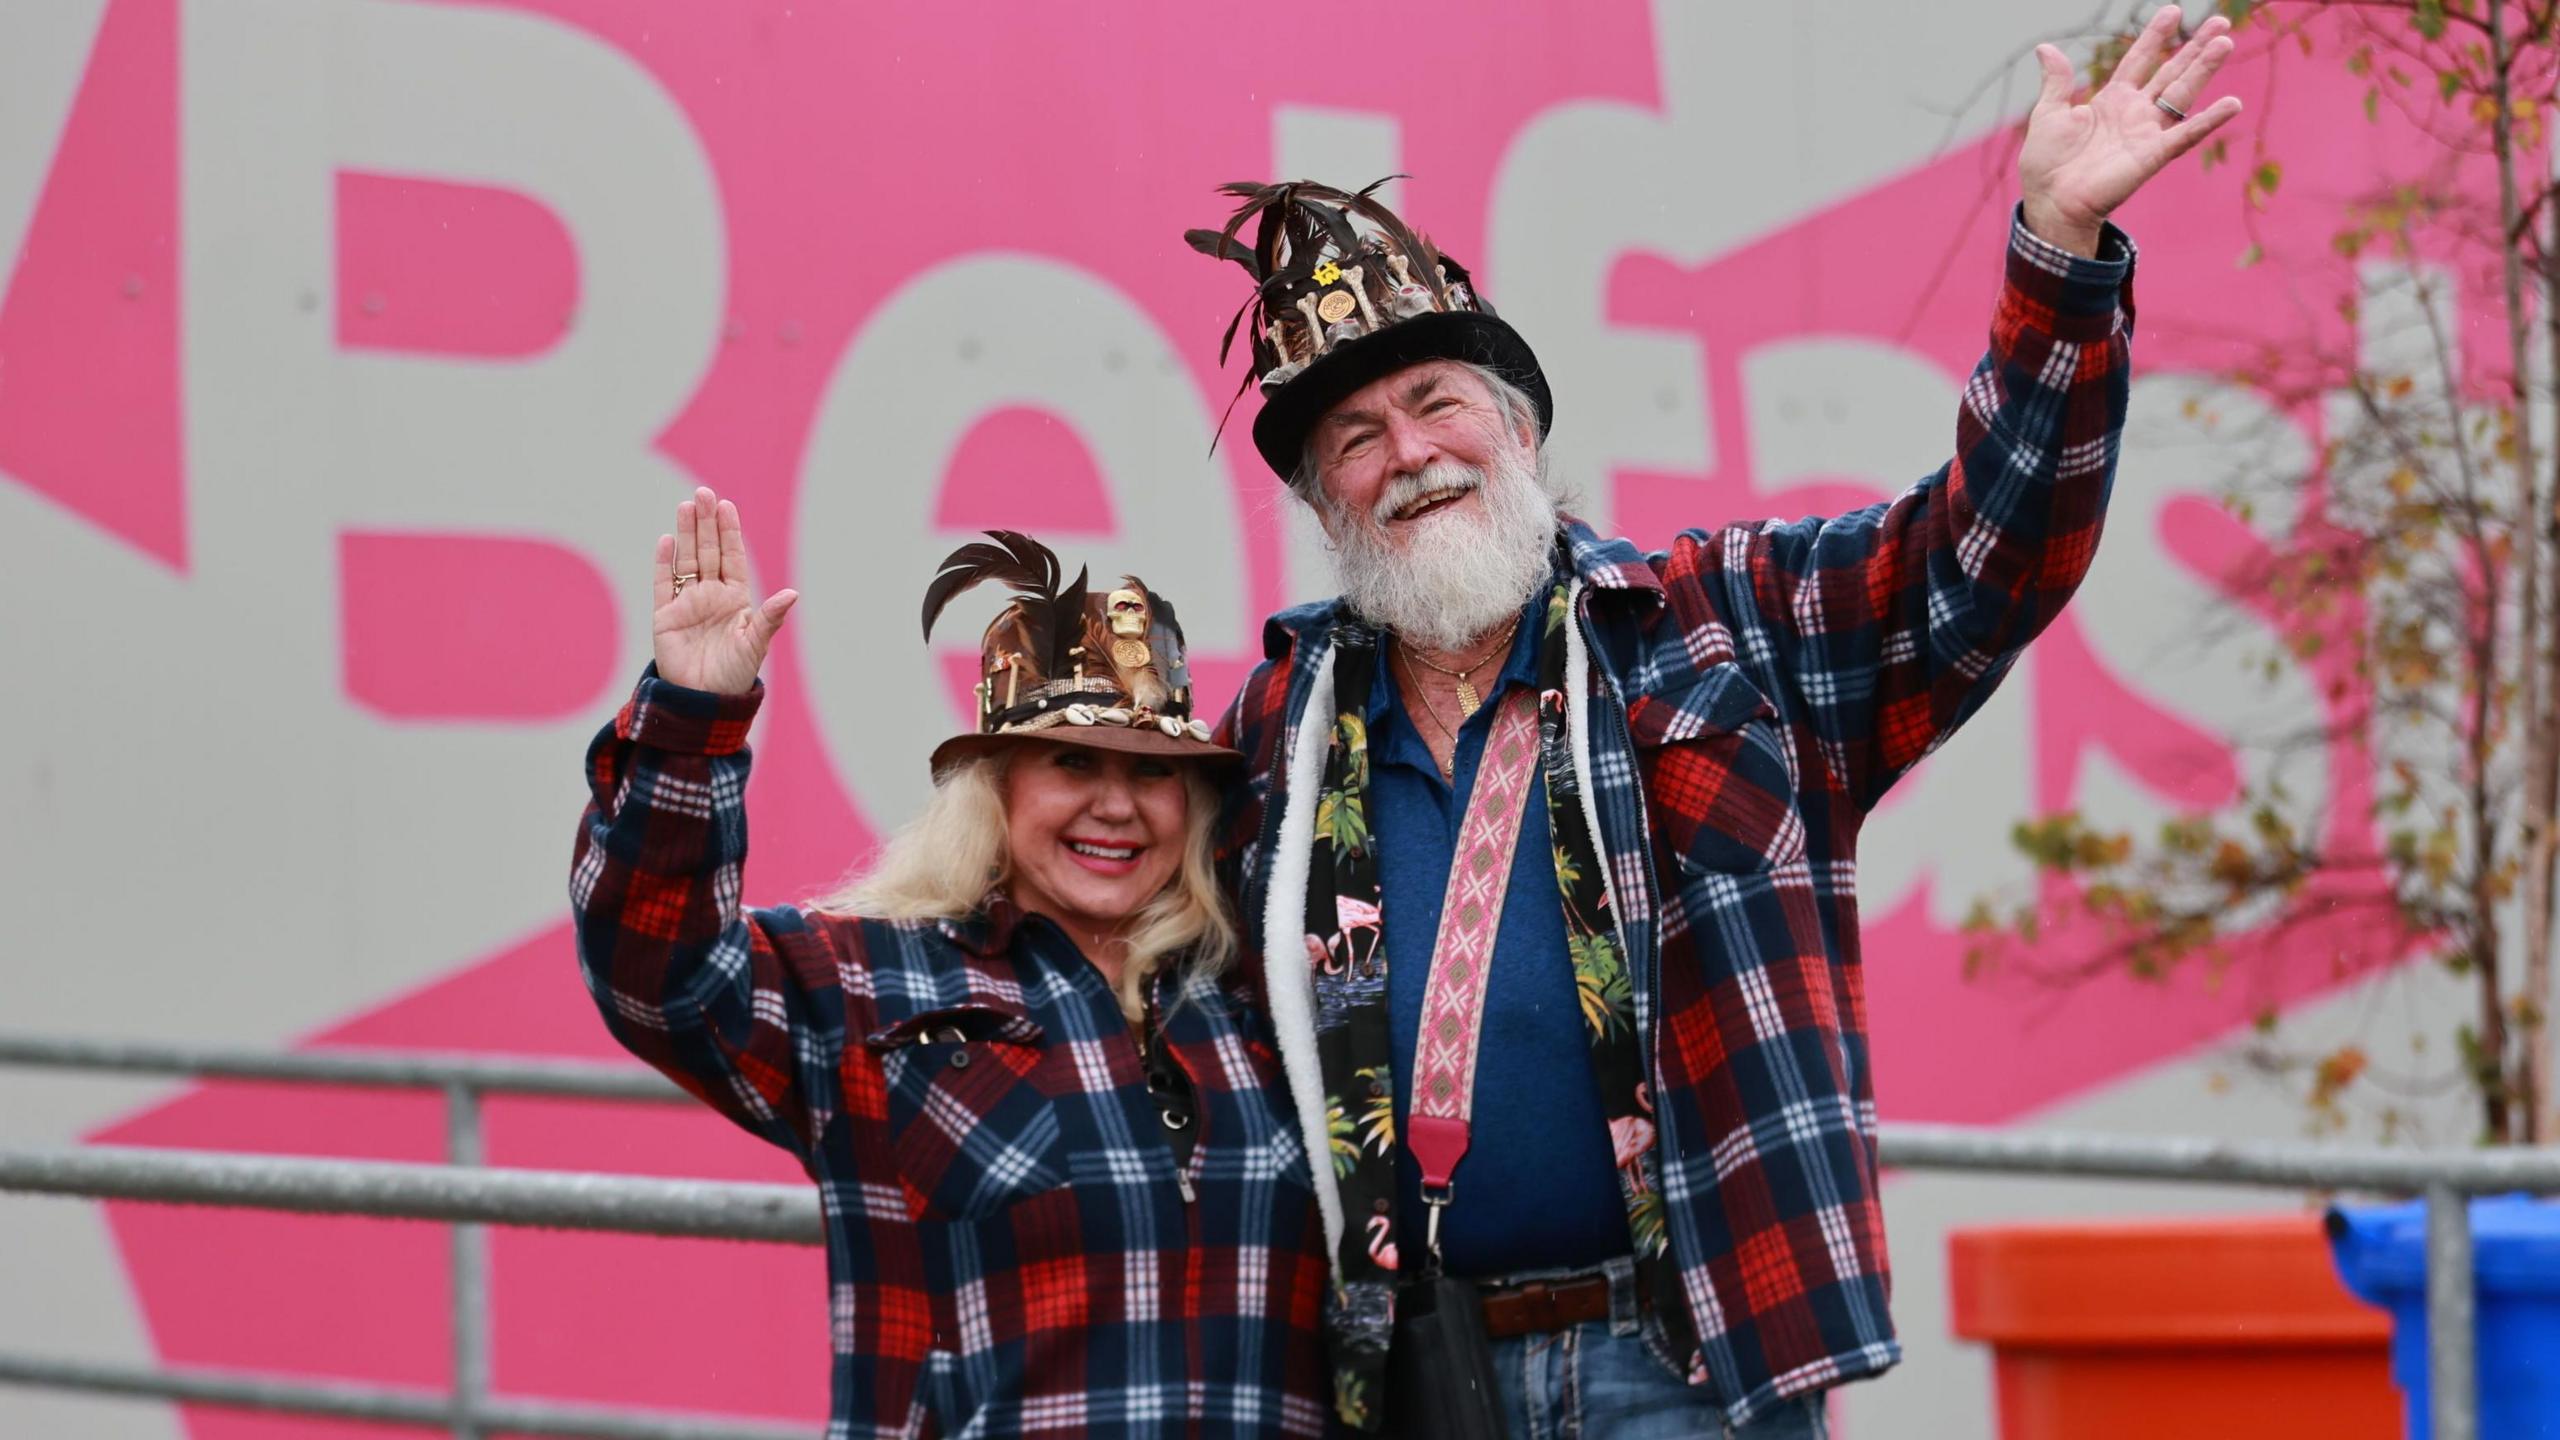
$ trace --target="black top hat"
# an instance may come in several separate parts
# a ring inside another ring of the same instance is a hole
[[[1551,428],[1554,401],[1531,347],[1475,291],[1467,271],[1373,197],[1384,178],[1354,193],[1307,181],[1221,186],[1241,202],[1221,230],[1189,230],[1185,240],[1202,253],[1236,262],[1255,280],[1255,291],[1228,326],[1219,355],[1224,364],[1239,326],[1251,325],[1249,386],[1258,380],[1265,399],[1254,425],[1254,442],[1267,463],[1285,479],[1295,477],[1310,430],[1336,403],[1379,377],[1423,361],[1441,359],[1482,364],[1524,391],[1536,406],[1541,437]],[[1251,246],[1238,237],[1259,217]]]

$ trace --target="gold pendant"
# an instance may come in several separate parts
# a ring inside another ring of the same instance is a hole
[[[1468,680],[1461,677],[1456,688],[1456,699],[1463,715],[1471,715],[1480,706],[1481,698]]]

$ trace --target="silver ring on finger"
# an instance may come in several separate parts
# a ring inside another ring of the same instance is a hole
[[[674,575],[672,579],[672,588],[671,595],[680,595],[687,584],[699,579],[699,572],[688,572]]]
[[[2155,98],[2155,106],[2170,117],[2176,122],[2183,122],[2189,118],[2187,112],[2172,103],[2165,97]]]

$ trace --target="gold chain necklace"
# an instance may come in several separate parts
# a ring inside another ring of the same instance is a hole
[[[1445,779],[1453,779],[1457,740],[1453,730],[1440,715],[1425,690],[1413,676],[1408,664],[1407,673],[1414,699],[1419,701],[1425,714],[1449,742],[1450,753],[1447,759],[1437,763]],[[1411,659],[1409,651],[1406,658]]]
[[[1417,660],[1426,667],[1457,680],[1456,699],[1463,717],[1471,715],[1482,703],[1481,697],[1470,681],[1472,673],[1488,664],[1508,645],[1520,622],[1517,615],[1484,655],[1460,669],[1443,666],[1421,654],[1399,635],[1399,646],[1408,661]]]

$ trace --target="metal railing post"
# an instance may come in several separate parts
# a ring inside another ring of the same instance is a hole
[[[482,1413],[490,1397],[491,1359],[488,1295],[488,1237],[485,1228],[475,1223],[456,1223],[451,1227],[453,1382],[454,1417],[451,1432],[456,1440],[483,1440]],[[445,1086],[449,1161],[454,1167],[476,1169],[485,1165],[480,1093],[470,1082],[458,1080]]]
[[[2476,1440],[2476,1374],[2474,1358],[2474,1276],[2473,1243],[2466,1193],[2451,1184],[2439,1182],[2426,1187],[2426,1284],[2431,1440]]]

